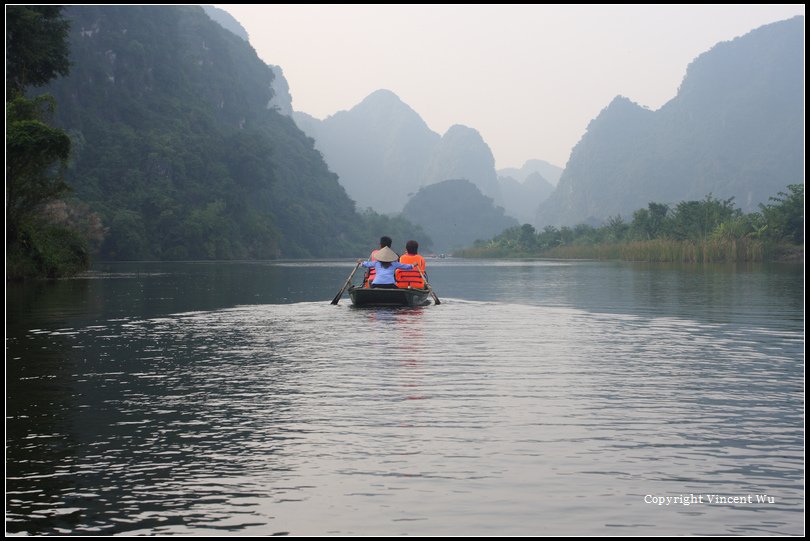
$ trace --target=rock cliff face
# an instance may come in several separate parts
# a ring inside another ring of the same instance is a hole
[[[574,149],[556,190],[540,207],[534,225],[572,225],[585,222],[599,223],[611,216],[629,214],[651,202],[671,204],[686,200],[700,200],[709,194],[722,199],[734,197],[736,205],[748,213],[788,185],[804,182],[804,16],[762,27],[729,42],[722,42],[697,58],[689,67],[676,97],[656,111],[650,111],[622,97],[617,97],[589,125],[587,131]]]

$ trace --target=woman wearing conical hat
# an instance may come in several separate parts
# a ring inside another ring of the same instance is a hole
[[[369,261],[357,260],[357,263],[362,265],[367,268],[375,268],[375,275],[371,285],[372,288],[397,288],[395,273],[396,269],[411,270],[414,268],[412,264],[405,264],[398,262],[399,256],[390,248],[386,246],[375,252],[375,261]]]

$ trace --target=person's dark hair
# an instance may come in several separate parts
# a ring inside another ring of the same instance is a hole
[[[407,253],[412,255],[416,255],[418,252],[419,245],[417,241],[413,240],[409,240],[406,244],[406,249]]]
[[[380,239],[380,247],[387,247],[391,248],[392,243],[392,239],[390,237],[386,236],[382,236]]]
[[[380,263],[383,268],[389,268],[391,266],[391,262],[380,262]]]

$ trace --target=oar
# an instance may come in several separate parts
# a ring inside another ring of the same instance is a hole
[[[421,268],[416,265],[414,266],[419,272],[423,280],[426,287],[430,292],[430,293],[433,298],[436,305],[442,304],[441,302],[436,294],[430,285],[427,281],[426,277]]]
[[[337,305],[345,290],[351,281],[356,271],[360,267],[361,263],[358,262],[353,270],[340,290],[334,298],[331,303],[333,305]]]

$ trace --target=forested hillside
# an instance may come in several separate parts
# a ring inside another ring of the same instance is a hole
[[[47,86],[60,104],[54,121],[71,135],[73,152],[66,180],[75,189],[74,197],[100,216],[106,230],[100,250],[102,259],[225,259],[346,255],[367,248],[364,227],[354,205],[309,140],[290,119],[271,108],[273,70],[259,59],[248,43],[214,23],[199,7],[127,6],[71,6],[63,12],[71,24],[70,41],[71,74]]]

